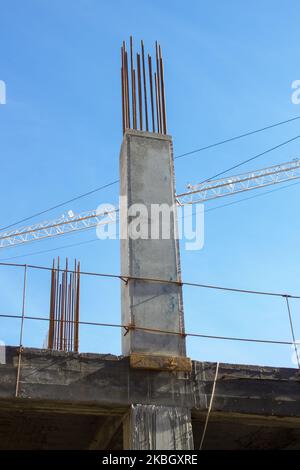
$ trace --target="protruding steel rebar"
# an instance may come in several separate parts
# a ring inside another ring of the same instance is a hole
[[[152,68],[152,60],[150,55],[148,55],[148,62],[149,74],[150,92],[151,107],[152,123],[152,132],[155,133],[155,119],[154,102],[153,87]]]
[[[162,55],[161,46],[159,46],[159,55],[160,75],[161,94],[162,108],[162,119],[163,129],[162,133],[167,135],[167,129],[166,108],[165,90],[164,79],[164,69]]]
[[[163,134],[167,133],[166,103],[165,92],[164,68],[161,47],[156,40],[155,47],[156,55],[155,66],[155,70],[153,70],[151,57],[148,53],[148,81],[146,68],[145,57],[144,42],[141,40],[141,53],[136,53],[136,69],[135,66],[133,44],[133,39],[130,35],[130,79],[129,81],[127,52],[125,40],[123,42],[121,52],[121,82],[122,104],[122,123],[123,133],[129,128],[150,131],[149,120],[152,125],[152,133],[157,132]],[[150,120],[148,114],[148,108],[151,112]],[[152,90],[154,85],[155,91]]]
[[[125,54],[125,75],[126,99],[126,112],[127,118],[126,122],[127,124],[127,128],[130,128],[131,126],[130,112],[129,93],[129,85],[128,66],[128,56],[126,51],[124,48]]]
[[[141,71],[140,54],[137,54],[137,68],[138,84],[138,88],[139,108],[139,118],[140,130],[143,130],[143,109],[142,96],[141,77]]]
[[[150,130],[149,129],[148,122],[148,112],[147,95],[147,91],[146,72],[145,63],[144,44],[142,40],[141,42],[142,60],[143,80],[144,97],[145,115],[146,131]]]
[[[159,60],[158,45],[157,40],[155,44],[156,52],[156,69],[157,89],[157,93],[158,113],[158,123],[159,133],[162,133],[162,116],[161,97],[161,88],[160,71]]]
[[[124,80],[124,76],[123,57],[123,50],[121,49],[122,58],[121,77],[121,84],[122,102],[122,124],[123,134],[125,131],[125,99]]]
[[[136,75],[134,67],[133,50],[133,39],[131,35],[130,37],[130,50],[131,70],[131,78],[132,98],[132,104],[133,124],[133,128],[137,130],[137,117],[136,96]]]
[[[130,61],[131,79],[131,98],[132,106],[133,124],[133,128],[135,128],[135,126],[134,119],[135,121],[134,112],[134,107],[135,93],[133,75],[133,39],[131,35],[130,38]]]
[[[54,328],[55,308],[55,291],[56,285],[55,281],[54,260],[53,261],[53,262],[51,274],[51,281],[50,302],[50,322],[49,326],[48,343],[48,347],[49,349],[53,349],[54,334]]]
[[[157,120],[156,125],[157,125],[158,133],[161,133],[160,125],[159,104],[159,96],[158,89],[159,85],[158,84],[158,79],[156,71],[154,74],[155,89],[156,107],[156,116]]]
[[[74,345],[75,351],[78,351],[79,345],[79,315],[80,295],[80,262],[78,262],[77,266],[77,270],[75,282],[75,293],[76,297],[75,302],[75,310],[74,308],[75,314],[75,320],[74,327],[75,325],[74,332]]]
[[[75,262],[74,272],[69,272],[69,267],[68,259],[66,259],[66,265],[63,271],[59,271],[59,259],[58,257],[57,268],[54,260],[51,275],[50,310],[48,344],[48,348],[63,351],[78,351],[79,339],[79,327],[80,277],[80,263]]]
[[[55,324],[54,326],[55,330],[55,334],[54,349],[58,349],[59,328],[59,320],[58,322],[59,317],[60,307],[61,297],[61,293],[59,279],[60,259],[58,256],[57,267],[58,271],[55,271],[56,283],[55,304]]]

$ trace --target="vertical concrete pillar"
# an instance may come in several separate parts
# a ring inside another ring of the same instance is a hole
[[[123,425],[124,435],[124,448],[130,450],[193,450],[193,440],[190,410],[184,408],[150,405],[141,405],[132,405],[131,409]]]
[[[183,370],[187,372],[190,363],[186,357],[182,294],[181,279],[177,230],[177,215],[175,207],[175,196],[172,141],[170,136],[154,134],[140,131],[127,130],[124,136],[120,156],[121,202],[120,225],[121,245],[121,273],[133,277],[159,279],[176,283],[163,283],[129,279],[126,283],[122,282],[121,292],[122,324],[131,325],[126,335],[122,335],[122,354],[131,357],[131,366],[152,369],[149,374],[159,373],[159,369]],[[190,410],[185,408],[164,406],[133,404],[124,424],[124,447],[128,449],[163,450],[163,449],[193,450],[193,441]],[[157,228],[159,209],[170,217],[169,233],[163,232],[162,226],[154,238],[153,234]],[[162,332],[145,331],[138,328],[162,330]]]
[[[121,259],[121,273],[131,276],[163,279],[169,281],[180,281],[180,267],[178,241],[176,236],[177,228],[176,211],[171,211],[170,235],[167,239],[165,234],[160,233],[158,239],[149,238],[158,218],[150,210],[156,205],[165,205],[165,209],[175,207],[175,196],[172,145],[172,140],[170,136],[162,135],[139,131],[127,130],[124,136],[120,156],[121,195],[123,199],[120,216],[121,224]],[[172,332],[184,332],[183,315],[182,289],[180,285],[163,283],[129,280],[128,284],[122,283],[122,324],[131,324],[137,327],[158,329]],[[186,356],[185,336],[144,331],[132,329],[122,339],[122,351],[125,356],[134,353],[141,353],[171,356]],[[130,225],[134,218],[134,211],[130,213],[133,204],[143,204],[147,210],[147,214],[141,213],[141,222],[138,228],[142,234],[142,238],[133,239],[130,235]]]

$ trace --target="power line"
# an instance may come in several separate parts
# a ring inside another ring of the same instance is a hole
[[[141,327],[130,324],[128,325],[124,324],[108,323],[85,321],[79,321],[75,323],[85,325],[105,327],[112,327],[125,329],[126,331],[133,330],[174,335],[181,336],[190,337],[194,337],[206,339],[226,340],[233,341],[243,342],[260,343],[268,344],[285,345],[300,345],[300,343],[296,341],[294,342],[282,340],[274,340],[251,338],[228,336],[209,335],[193,332],[183,332],[166,330],[153,328]],[[25,315],[27,316],[8,314],[0,314],[0,318],[13,318],[18,319],[22,318],[25,320],[31,320],[44,321],[49,322],[49,318],[32,316]]]
[[[47,225],[46,229],[47,228],[57,227],[57,226],[69,224],[74,222],[74,219],[71,220],[67,221],[58,222],[52,225]],[[23,231],[22,234],[23,235],[41,230],[42,228],[38,226],[37,228],[28,229],[27,231]],[[77,217],[76,221],[87,219],[94,217],[94,215],[85,215],[84,217],[78,218]],[[269,149],[262,153],[247,160],[245,161],[248,161],[258,157],[259,156],[270,151],[272,149]],[[9,236],[11,235],[4,234],[3,239],[11,237]],[[81,229],[79,230],[86,230],[90,228],[91,227],[85,227]],[[300,138],[300,134],[299,136],[295,137],[294,138],[289,140],[288,142],[297,138]],[[117,212],[120,210],[118,209],[114,209],[116,210],[110,212]],[[239,166],[246,162],[243,162],[235,166]],[[59,233],[55,236],[63,235],[63,233]],[[283,143],[282,143],[278,145],[280,146],[285,144]],[[279,146],[277,146],[273,148],[277,148]],[[1,239],[1,234],[0,233],[0,237]]]
[[[279,144],[251,157],[236,164],[200,182],[199,184],[203,184],[204,183],[212,180],[224,174],[241,166],[245,164],[269,153],[290,143],[300,138],[300,135],[298,135],[281,143],[279,143]]]
[[[220,205],[211,208],[205,209],[205,213],[216,210],[221,209],[225,207],[230,206],[241,203],[242,202],[256,198],[275,192],[283,190],[293,186],[298,185],[300,184],[300,180],[299,182],[289,184],[278,188],[267,191],[262,192],[251,196],[242,198],[236,201],[234,201]],[[185,215],[184,218],[192,217],[195,213],[194,211],[192,214]],[[210,202],[212,201],[208,201],[206,202]]]
[[[238,293],[257,295],[281,297],[287,298],[300,299],[300,295],[296,295],[277,292],[261,291],[228,287],[208,284],[204,284],[192,282],[170,280],[158,278],[145,277],[133,276],[121,274],[102,273],[96,272],[81,271],[80,275],[117,279],[121,280],[127,283],[130,281],[139,281],[153,283],[169,284],[172,285],[194,287],[227,291]],[[65,272],[65,269],[61,268],[56,268],[38,265],[27,264],[11,263],[0,262],[0,266],[4,266],[28,268],[47,271],[52,271]],[[76,273],[72,269],[67,271],[71,273]]]
[[[73,247],[94,242],[99,240],[98,238],[94,238],[89,240],[81,242],[77,242],[72,244],[66,245],[62,245],[58,247],[25,254],[6,258],[0,258],[0,261],[8,261],[25,257],[37,255],[59,250]],[[279,188],[274,189],[261,193],[251,196],[247,197],[228,203],[211,208],[205,209],[205,213],[216,210],[221,209],[225,207],[240,203],[248,200],[263,196],[268,194],[286,189],[292,186],[299,185],[300,181],[295,183],[292,183]],[[185,215],[185,218],[193,216],[192,215]],[[184,217],[180,217],[181,219]]]
[[[11,260],[35,255],[44,254],[50,252],[56,251],[60,249],[70,248],[76,246],[87,244],[97,241],[101,241],[100,240],[99,238],[94,238],[89,240],[88,240],[71,244],[65,245],[58,247],[50,249],[33,252],[21,255],[17,255],[12,257],[6,258],[0,258],[0,261],[7,261]]]
[[[20,223],[21,223],[48,212],[63,206],[67,204],[90,195],[99,191],[105,189],[118,183],[119,181],[120,180],[115,180],[92,190],[77,196],[46,209],[27,217],[19,220],[11,224],[4,227],[0,228],[0,230],[5,230]]]
[[[258,133],[288,123],[298,120],[300,116],[282,121],[251,131],[217,142],[208,145],[194,150],[189,152],[184,153],[177,156],[173,159],[178,159],[212,148]],[[35,213],[25,218],[19,220],[1,228],[0,230],[5,230],[21,223],[29,220],[35,217],[46,213],[70,203],[80,199],[119,183],[120,179],[118,179],[111,182],[70,199],[62,202],[56,205],[50,207],[46,209]],[[234,168],[254,159],[254,158],[248,160],[233,167]],[[284,143],[274,148],[269,150],[266,153],[286,144]],[[228,169],[218,175],[220,175],[230,170]],[[214,177],[212,177],[204,181],[208,181]],[[286,142],[287,143],[295,139],[295,138],[291,140]],[[258,159],[258,156],[254,157]]]
[[[296,117],[266,126],[262,128],[247,132],[243,134],[238,135],[209,145],[184,153],[175,157],[175,159],[177,159],[189,156],[193,154],[201,152],[227,143],[232,142],[237,140],[254,134],[259,133],[272,128],[300,119],[300,115]]]

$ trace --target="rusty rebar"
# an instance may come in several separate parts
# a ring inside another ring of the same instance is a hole
[[[158,112],[158,116],[159,124],[158,129],[159,127],[159,133],[162,133],[162,125],[161,106],[161,96],[160,81],[161,83],[160,76],[159,56],[158,48],[158,44],[156,40],[155,46],[156,52],[156,67],[157,87],[157,92]]]
[[[75,259],[74,271],[69,271],[69,265],[68,258],[66,258],[66,264],[63,270],[59,270],[59,260],[58,258],[57,269],[54,261],[51,272],[50,307],[48,341],[48,348],[63,351],[78,351],[79,306],[80,301],[79,292],[80,265]]]
[[[74,342],[74,348],[75,352],[78,352],[79,344],[79,315],[80,295],[80,262],[78,262],[77,267],[76,285],[76,289],[75,316],[75,321]]]
[[[124,78],[124,65],[123,52],[123,48],[121,48],[121,59],[122,63],[121,70],[121,85],[122,103],[122,124],[123,134],[125,131],[125,92],[124,83],[125,85]]]
[[[125,41],[124,40],[121,49],[121,83],[122,105],[122,125],[123,133],[129,128],[150,131],[149,121],[152,125],[152,133],[157,132],[163,134],[167,133],[166,101],[165,90],[164,68],[161,47],[157,41],[155,43],[155,51],[156,55],[155,66],[153,66],[151,57],[148,53],[148,63],[145,62],[145,50],[143,41],[140,42],[141,52],[136,54],[136,69],[135,65],[133,39],[130,35],[130,74],[128,74],[128,61]],[[151,109],[151,115],[149,120],[148,109]]]
[[[124,133],[125,129],[130,128],[130,111],[129,96],[128,73],[128,62],[127,58],[126,45],[124,40],[123,43],[121,50],[122,72],[121,71],[122,79],[122,100],[123,122],[123,126],[124,132],[123,130]]]
[[[165,88],[164,79],[164,68],[162,55],[161,46],[159,46],[159,52],[160,72],[161,87],[162,107],[162,118],[163,128],[162,132],[163,134],[167,134],[167,127],[166,108]]]
[[[65,270],[62,274],[62,281],[60,286],[61,290],[61,302],[60,321],[59,341],[59,350],[63,350],[64,327],[64,318],[65,298]]]
[[[126,95],[125,93],[126,99],[126,114],[127,118],[126,120],[127,124],[127,128],[130,128],[131,126],[130,112],[129,93],[129,85],[128,66],[128,56],[126,50],[127,49],[124,49],[125,53],[125,81]]]
[[[158,79],[156,71],[154,74],[155,89],[156,107],[157,128],[157,132],[159,133],[161,132],[160,127],[160,123],[159,106],[159,101],[158,84]]]
[[[136,98],[136,76],[134,67],[133,50],[133,39],[131,35],[130,37],[130,51],[131,71],[131,78],[132,98],[132,104],[133,124],[133,128],[137,130],[137,119]]]
[[[150,130],[149,129],[148,122],[148,113],[147,94],[147,90],[146,73],[145,62],[144,45],[143,41],[141,41],[142,61],[143,81],[144,97],[145,117],[146,131]]]
[[[139,110],[139,118],[140,130],[143,130],[143,110],[142,95],[141,76],[141,71],[140,54],[137,54],[137,68],[138,86],[138,90]]]
[[[55,290],[56,286],[55,281],[54,260],[53,261],[53,262],[51,274],[51,282],[50,303],[50,321],[49,326],[48,341],[48,345],[49,349],[53,349],[54,331],[54,324],[55,304]]]
[[[155,133],[155,119],[154,102],[153,87],[152,68],[152,60],[150,55],[148,55],[148,63],[149,75],[150,93],[151,110],[152,122],[152,132]]]
[[[59,320],[60,302],[61,302],[60,297],[59,276],[60,271],[56,271],[55,270],[56,278],[55,299],[55,324],[54,328],[55,328],[54,347],[56,349],[58,349],[59,327],[59,325],[58,318]],[[60,269],[60,257],[58,257],[57,266],[58,270]]]

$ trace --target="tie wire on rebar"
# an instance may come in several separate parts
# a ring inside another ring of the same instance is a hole
[[[155,47],[155,69],[153,66],[151,54],[148,54],[146,64],[144,42],[141,40],[141,50],[136,55],[135,59],[134,54],[133,38],[130,36],[129,54],[127,51],[126,43],[124,40],[121,49],[121,80],[122,102],[122,126],[124,135],[126,129],[132,129],[162,134],[167,134],[166,97],[165,90],[164,66],[161,47],[156,40]],[[149,120],[148,109],[150,110],[150,118]]]

